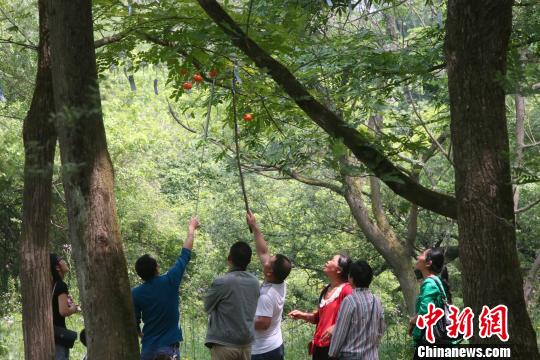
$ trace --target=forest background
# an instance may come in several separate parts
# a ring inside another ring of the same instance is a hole
[[[239,137],[248,198],[273,251],[290,255],[295,267],[288,283],[287,309],[313,309],[324,282],[321,265],[336,252],[345,251],[354,259],[367,259],[376,271],[373,290],[383,301],[388,329],[382,348],[382,358],[404,358],[410,355],[410,342],[405,328],[418,287],[413,277],[414,256],[431,245],[446,246],[455,304],[463,306],[461,275],[456,221],[419,207],[393,193],[350,153],[341,140],[331,137],[312,123],[281,89],[236,49],[194,2],[144,1],[133,2],[93,1],[94,25],[100,89],[109,150],[115,170],[115,191],[119,222],[131,286],[139,282],[132,266],[139,255],[150,252],[158,257],[163,270],[173,263],[183,241],[189,216],[197,211],[203,225],[196,240],[195,253],[181,288],[182,311],[187,337],[183,350],[187,358],[204,358],[201,342],[206,319],[202,313],[202,297],[214,277],[226,270],[225,255],[230,244],[240,239],[252,242],[244,220],[245,212],[234,155],[234,128],[230,90],[233,64],[237,64]],[[430,1],[391,1],[327,2],[319,1],[251,2],[225,1],[228,10],[237,15],[244,29],[292,71],[328,107],[347,119],[349,124],[375,143],[399,168],[425,186],[446,194],[454,191],[454,161],[451,142],[448,85],[443,46],[446,2]],[[22,358],[23,349],[19,271],[19,245],[22,219],[24,154],[22,127],[35,87],[38,35],[37,5],[31,1],[0,1],[0,276],[0,355],[15,359]],[[527,306],[535,330],[540,327],[538,288],[540,214],[538,210],[540,165],[540,66],[540,5],[533,3],[515,3],[507,75],[499,80],[505,87],[518,252]],[[71,257],[66,204],[58,154],[54,171],[50,242],[52,251]],[[285,320],[287,351],[294,358],[302,358],[312,328]],[[75,263],[71,260],[72,272],[67,282],[78,300]],[[188,92],[182,88],[197,72],[205,77]],[[82,316],[74,316],[68,324],[75,329],[83,328]],[[208,140],[203,134],[211,102]],[[241,121],[242,114],[253,113],[253,121]],[[213,89],[210,70],[219,72]],[[249,269],[261,276],[256,260]],[[74,356],[81,356],[83,349],[78,344]]]

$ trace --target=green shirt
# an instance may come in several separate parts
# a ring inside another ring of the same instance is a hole
[[[416,314],[421,315],[427,314],[428,310],[428,306],[430,303],[434,303],[436,307],[443,308],[443,305],[441,299],[441,289],[442,291],[443,297],[447,297],[445,291],[441,281],[437,276],[431,276],[424,279],[420,288],[420,292],[416,300]],[[415,326],[412,334],[414,342],[417,343],[422,339],[424,331]],[[439,283],[440,289],[435,282],[437,281]]]

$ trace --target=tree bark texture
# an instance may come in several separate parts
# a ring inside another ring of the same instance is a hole
[[[534,286],[537,281],[538,273],[540,270],[540,251],[538,251],[536,255],[535,261],[534,261],[525,278],[524,287],[524,297],[527,305],[534,303],[532,295],[533,295]]]
[[[512,0],[487,1],[449,0],[447,10],[446,52],[451,112],[451,134],[455,166],[455,191],[457,202],[460,259],[463,266],[463,293],[465,306],[470,306],[478,317],[484,304],[491,307],[501,304],[508,306],[509,342],[516,345],[512,348],[512,359],[539,359],[535,333],[526,309],[523,293],[523,283],[517,253],[509,153],[509,148],[505,109],[505,94],[500,79],[505,75],[507,52],[512,23]],[[498,336],[481,340],[475,327],[474,343],[500,343]]]
[[[408,314],[412,316],[415,312],[415,302],[418,291],[417,281],[413,271],[413,263],[408,251],[405,247],[398,239],[393,232],[388,232],[384,233],[370,218],[368,210],[362,198],[362,178],[345,176],[346,188],[344,196],[348,204],[352,214],[363,233],[390,266],[393,272],[400,284],[401,291],[403,294]]]
[[[50,9],[51,54],[55,104],[57,109],[56,118],[62,162],[62,173],[68,210],[69,230],[72,244],[87,333],[89,359],[137,359],[139,355],[134,313],[125,259],[117,219],[115,200],[113,191],[114,179],[113,169],[107,146],[99,93],[94,46],[91,0],[48,0]]]
[[[51,117],[54,112],[54,105],[49,47],[48,21],[45,0],[39,0],[38,4],[39,10],[39,28],[38,65],[35,88],[30,108],[24,121],[23,134],[25,153],[23,209],[23,221],[20,248],[20,271],[23,317],[23,331],[25,354],[25,359],[36,359],[53,360],[55,355],[52,314],[52,281],[49,256],[49,230],[51,215],[52,176],[57,135]]]
[[[521,167],[523,164],[523,152],[525,144],[524,142],[525,132],[525,108],[526,110],[525,97],[520,94],[516,94],[515,97],[516,126],[516,152],[515,167]],[[520,193],[520,186],[515,184],[514,189],[513,197],[514,201],[514,213],[519,209]]]

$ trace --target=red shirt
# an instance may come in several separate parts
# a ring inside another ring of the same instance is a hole
[[[315,314],[315,318],[317,319],[317,324],[313,340],[313,345],[319,347],[326,347],[330,346],[330,341],[322,341],[321,339],[328,328],[334,325],[336,322],[339,309],[344,298],[353,292],[351,285],[347,282],[339,286],[330,297],[325,300],[323,296],[319,305],[318,310]]]

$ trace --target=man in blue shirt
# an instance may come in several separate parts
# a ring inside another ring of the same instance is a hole
[[[164,275],[159,275],[159,267],[156,260],[146,253],[136,261],[135,268],[137,273],[144,282],[140,285],[132,289],[132,294],[139,330],[141,318],[144,324],[143,330],[140,334],[142,338],[141,360],[152,360],[160,355],[168,355],[172,358],[179,358],[179,342],[183,340],[181,330],[179,326],[179,287],[186,267],[191,257],[191,253],[195,231],[199,226],[198,218],[192,217],[189,223],[187,239],[183,245],[182,251],[175,264]]]

